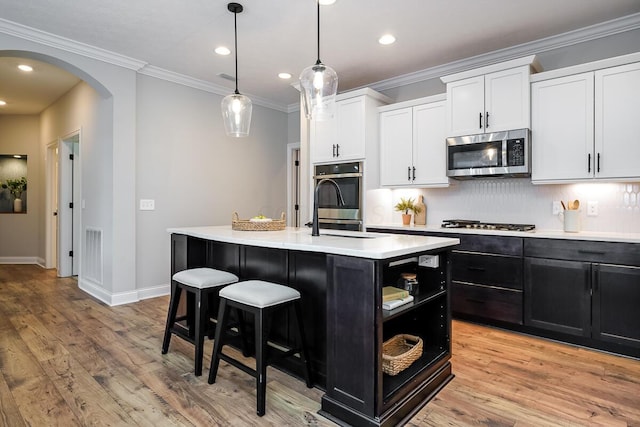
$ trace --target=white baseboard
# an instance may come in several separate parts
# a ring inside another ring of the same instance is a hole
[[[36,257],[0,257],[0,264],[39,264],[42,260],[42,258]]]
[[[153,298],[170,294],[170,284],[162,285],[138,290],[116,293],[111,293],[92,282],[87,280],[79,280],[79,288],[99,300],[110,306],[115,306],[138,302],[143,299]]]
[[[171,289],[169,284],[164,284],[166,285],[161,285],[157,286],[138,290],[138,296],[140,300],[148,299],[163,296],[170,295]]]

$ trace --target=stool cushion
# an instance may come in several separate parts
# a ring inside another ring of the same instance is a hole
[[[224,298],[247,305],[259,308],[267,307],[298,299],[300,298],[300,293],[295,289],[285,286],[269,282],[257,280],[250,280],[236,283],[226,287],[220,291],[219,295]]]
[[[234,274],[224,271],[208,268],[195,268],[181,271],[174,274],[172,279],[185,285],[196,288],[203,289],[231,284],[239,281],[239,277]]]

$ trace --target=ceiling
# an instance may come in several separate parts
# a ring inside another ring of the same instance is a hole
[[[337,0],[335,4],[321,7],[321,60],[334,68],[339,76],[339,92],[364,86],[391,78],[577,29],[640,12],[640,0],[537,0],[533,1],[495,0]],[[221,44],[233,49],[233,14],[227,11],[227,0],[110,0],[55,0],[0,0],[3,19],[142,61],[155,69],[165,70],[200,80],[231,94],[235,83],[218,76],[223,73],[234,77],[234,55],[220,56],[212,51]],[[238,15],[239,91],[285,109],[299,100],[298,92],[292,85],[302,70],[316,61],[316,0],[241,0],[245,11]],[[0,107],[0,113],[22,114],[41,111],[54,98],[68,91],[77,81],[45,64],[38,65],[28,84],[13,78],[24,78],[13,71],[15,58],[0,58],[0,99],[6,98],[7,91],[24,105]],[[386,32],[393,33],[398,41],[390,46],[379,45],[377,39]],[[50,96],[31,107],[26,106],[35,93]],[[276,76],[281,72],[290,72],[294,78],[283,81]]]

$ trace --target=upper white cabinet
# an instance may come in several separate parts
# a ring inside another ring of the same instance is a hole
[[[332,119],[324,121],[310,121],[310,160],[312,164],[318,163],[339,162],[365,159],[367,155],[368,144],[376,144],[378,138],[377,107],[386,104],[389,100],[384,96],[370,89],[364,89],[336,96],[336,111]]]
[[[380,108],[380,182],[382,186],[441,187],[450,185],[446,173],[445,115],[446,105],[440,96],[411,101],[419,105],[408,106],[404,103]]]
[[[447,86],[447,112],[446,117],[447,129],[446,136],[460,136],[524,128],[530,128],[530,101],[529,78],[531,71],[539,68],[534,56],[524,58],[440,78]]]
[[[538,82],[531,84],[532,100],[532,181],[537,182],[564,180],[578,180],[593,176],[592,160],[593,154],[594,118],[593,108],[594,102],[594,84],[593,73],[585,73],[576,75]]]
[[[637,180],[640,176],[640,145],[637,141],[640,134],[640,121],[637,114],[640,109],[640,62],[540,81],[531,84],[532,100],[532,182],[537,183],[570,182],[595,179],[618,180]]]
[[[636,63],[603,70],[595,71],[595,174],[597,178],[611,178],[634,179],[640,177],[640,63]]]

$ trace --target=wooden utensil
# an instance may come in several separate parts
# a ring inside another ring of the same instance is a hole
[[[561,201],[561,205],[563,209],[563,210],[567,210],[567,208],[563,201]]]
[[[580,204],[579,200],[575,199],[577,200],[574,200],[572,206],[574,207],[571,209],[575,210],[578,210],[580,205]]]

